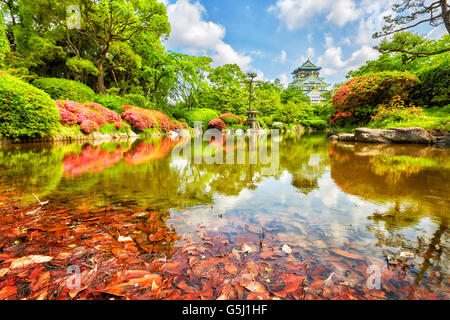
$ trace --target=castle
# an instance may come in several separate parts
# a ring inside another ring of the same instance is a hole
[[[324,79],[319,76],[319,73],[322,68],[314,65],[309,58],[306,62],[292,73],[293,77],[293,82],[290,83],[289,87],[300,87],[305,95],[309,96],[312,104],[319,103],[325,100],[321,95],[325,92],[329,90],[330,84],[325,83]]]

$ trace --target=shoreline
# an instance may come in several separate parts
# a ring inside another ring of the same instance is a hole
[[[450,148],[450,132],[439,130],[429,130],[419,127],[409,127],[405,128],[374,129],[364,128],[360,128],[356,129],[354,134],[348,133],[341,133],[333,135],[329,137],[329,141],[350,142],[370,143],[381,144],[417,144],[428,145],[440,148]]]

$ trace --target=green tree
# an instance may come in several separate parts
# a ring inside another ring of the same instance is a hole
[[[204,91],[202,95],[202,101],[207,108],[215,109],[223,113],[241,114],[246,110],[248,103],[248,92],[245,88],[245,75],[241,70],[239,66],[235,64],[229,64],[212,69],[208,77],[211,84],[210,88]]]
[[[311,102],[309,97],[304,95],[302,89],[299,87],[294,86],[288,88],[281,93],[281,103],[285,104],[291,101],[295,103],[303,102],[307,103]]]
[[[105,79],[107,75],[108,57],[111,53],[115,43],[127,43],[141,34],[150,34],[154,42],[169,35],[170,29],[165,6],[155,0],[101,0],[97,1],[81,0],[19,0],[20,24],[15,33],[25,35],[30,39],[35,39],[34,42],[38,42],[64,49],[64,53],[70,57],[74,56],[91,61],[98,70],[95,86],[98,92],[106,93]],[[67,12],[68,7],[77,5],[81,11],[80,26],[71,27],[66,20],[71,16]],[[30,48],[34,52],[38,48],[34,46]],[[129,50],[125,50],[125,54],[129,54]]]
[[[188,110],[190,110],[199,104],[199,96],[201,91],[205,90],[208,86],[206,80],[207,72],[209,72],[211,68],[212,59],[207,57],[199,57],[184,55],[186,54],[170,53],[176,64],[175,74],[176,72],[176,84],[172,92],[172,97],[179,101],[183,101]]]
[[[2,66],[6,53],[10,51],[11,50],[9,41],[7,37],[6,30],[5,22],[3,17],[4,16],[0,14],[0,66]]]

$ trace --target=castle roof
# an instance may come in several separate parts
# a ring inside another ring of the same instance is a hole
[[[310,60],[308,57],[307,61],[302,64],[297,70],[320,70],[323,68],[315,66]]]
[[[319,77],[315,74],[313,74],[309,76],[304,78],[300,78],[296,79],[295,83],[298,85],[299,84],[315,84],[321,86],[329,86],[323,79]]]

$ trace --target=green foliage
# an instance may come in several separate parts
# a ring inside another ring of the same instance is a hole
[[[4,136],[14,138],[32,137],[49,135],[55,130],[59,129],[61,126],[59,122],[60,117],[55,103],[48,94],[41,90],[36,88],[29,84],[8,74],[2,73],[0,77],[0,136]]]
[[[312,120],[305,120],[301,122],[302,125],[306,127],[310,127],[318,130],[322,130],[326,129],[327,125],[328,125],[327,121],[319,119],[314,119]]]
[[[302,102],[310,104],[309,103],[311,102],[309,97],[304,95],[302,89],[298,87],[293,86],[288,88],[281,93],[281,103],[285,104],[289,102],[299,103]]]
[[[197,122],[202,122],[202,129],[207,131],[209,122],[210,122],[215,119],[219,118],[219,116],[216,111],[209,109],[205,108],[201,108],[199,109],[194,109],[190,111],[178,112],[177,114],[178,116],[182,115],[183,118],[186,119],[188,125],[193,128],[196,121]]]
[[[434,129],[450,131],[450,105],[449,106],[429,108],[424,109],[422,114],[419,110],[419,114],[411,113],[408,111],[401,111],[399,116],[395,111],[389,117],[389,113],[382,121],[371,121],[367,126],[370,128],[377,128],[386,129],[396,127],[421,127],[427,129]],[[351,131],[351,127],[343,131],[347,132]]]
[[[248,89],[246,89],[245,79],[245,75],[241,70],[237,64],[228,64],[211,70],[208,77],[210,83],[210,87],[204,88],[199,94],[199,103],[200,105],[213,110],[217,110],[221,114],[228,113],[241,114],[248,109]]]
[[[54,78],[43,78],[39,79],[36,79],[33,83],[34,86],[48,93],[53,99],[58,100],[71,100],[83,103],[86,102],[92,102],[95,98],[95,94],[93,90],[87,86],[79,82],[71,80]]]
[[[3,62],[5,58],[6,53],[10,51],[11,51],[10,44],[6,35],[6,28],[4,20],[3,15],[0,14],[0,66],[3,66]]]
[[[437,52],[450,47],[450,35],[445,35],[439,40],[431,40],[406,32],[397,34],[390,40],[385,40],[376,48],[382,53],[378,59],[368,61],[357,70],[350,71],[346,78],[353,78],[358,77],[372,73],[386,71],[407,71],[417,75],[433,67],[438,65],[444,61],[450,60],[450,52],[444,52],[435,55],[419,54],[409,54],[405,52]]]
[[[372,116],[372,122],[380,125],[391,122],[400,121],[409,121],[413,117],[418,116],[422,116],[423,112],[422,108],[414,106],[413,104],[408,105],[398,96],[394,96],[391,100],[387,105],[379,105],[374,116]]]
[[[127,102],[126,104],[136,106],[142,108],[149,109],[153,109],[153,107],[149,100],[145,97],[143,95],[137,94],[128,94],[123,97]]]
[[[416,93],[417,98],[421,101],[423,106],[444,106],[450,104],[450,61],[448,60],[443,62],[443,63],[420,74],[419,79],[420,77],[421,82]]]
[[[112,110],[120,114],[123,112],[122,106],[127,105],[128,105],[128,100],[123,97],[118,96],[114,95],[96,95],[94,101],[106,107],[107,108]]]
[[[86,59],[83,59],[79,57],[73,57],[68,59],[67,58],[66,64],[70,71],[75,75],[75,79],[78,81],[84,81],[87,77],[89,75],[98,76],[99,72],[99,71],[91,61]]]
[[[385,72],[375,73],[365,76],[354,78],[339,88],[334,94],[332,103],[336,113],[336,116],[343,115],[347,121],[357,124],[366,124],[375,113],[378,105],[387,103],[391,100],[393,96],[398,96],[408,104],[411,100],[411,94],[414,88],[418,85],[419,81],[418,77],[407,72],[394,71],[390,72]]]
[[[129,126],[127,125],[122,125],[120,129],[117,129],[115,123],[109,123],[99,128],[99,132],[103,134],[109,134],[114,132],[119,133],[128,133],[129,131]]]

